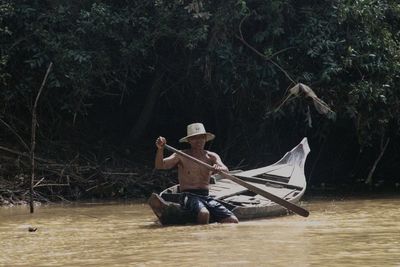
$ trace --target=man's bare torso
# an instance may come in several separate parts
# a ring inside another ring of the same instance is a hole
[[[209,182],[212,172],[206,168],[192,161],[182,157],[179,157],[180,161],[178,164],[178,178],[180,186],[180,190],[183,191],[190,189],[209,189]],[[212,152],[204,150],[199,154],[195,154],[191,153],[191,150],[185,150],[184,152],[208,164],[212,165],[216,162]]]

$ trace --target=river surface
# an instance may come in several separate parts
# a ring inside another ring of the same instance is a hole
[[[310,215],[307,219],[296,215],[242,222],[237,225],[216,224],[206,225],[163,227],[154,222],[155,218],[147,204],[137,203],[85,203],[66,205],[49,205],[37,207],[33,216],[27,207],[0,208],[0,266],[193,266],[341,266],[400,266],[400,198],[388,197],[387,198],[327,200],[309,199],[302,205],[310,211]],[[29,227],[37,228],[36,232],[28,232]]]

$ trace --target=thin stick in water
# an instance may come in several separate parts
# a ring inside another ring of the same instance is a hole
[[[37,118],[36,111],[39,99],[52,67],[53,63],[51,62],[50,62],[40,88],[36,97],[32,111],[32,117],[31,138],[31,149],[30,153],[31,165],[31,176],[30,191],[29,189],[30,195],[30,213],[34,213],[34,207],[33,196],[34,192],[33,190],[34,186],[35,170],[35,161],[34,154],[36,142],[36,134]]]

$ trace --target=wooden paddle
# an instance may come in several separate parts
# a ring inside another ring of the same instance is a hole
[[[220,170],[220,174],[225,178],[231,180],[236,183],[246,188],[251,191],[264,197],[286,208],[291,211],[300,215],[304,217],[309,217],[309,212],[301,207],[294,204],[273,194],[263,190],[238,178]],[[165,148],[170,151],[174,152],[203,166],[211,170],[216,170],[212,166],[200,160],[189,155],[170,146],[165,143]]]

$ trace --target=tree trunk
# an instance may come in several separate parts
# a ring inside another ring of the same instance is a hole
[[[381,144],[381,151],[378,157],[375,161],[369,173],[365,182],[367,184],[371,186],[372,186],[373,180],[373,175],[377,166],[384,154],[387,148],[390,141],[390,138],[387,138],[385,144],[383,144],[384,137],[382,135]]]

